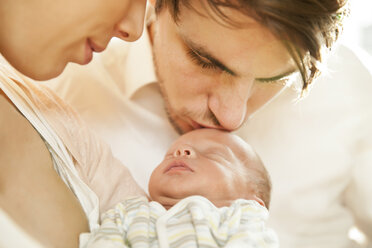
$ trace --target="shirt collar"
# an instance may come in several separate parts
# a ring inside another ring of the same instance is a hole
[[[14,79],[20,82],[24,81],[20,78],[28,78],[25,76],[12,66],[2,54],[0,52],[0,67],[6,70],[6,75],[9,79],[10,78]]]
[[[132,43],[128,51],[126,65],[123,71],[126,87],[125,94],[128,99],[141,88],[147,85],[152,83],[157,82],[154,63],[153,59],[152,46],[147,28],[145,28],[143,34],[140,39],[136,42]]]

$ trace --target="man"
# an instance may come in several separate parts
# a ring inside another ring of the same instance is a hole
[[[292,102],[300,95],[290,87],[292,72],[299,70],[305,87],[317,73],[317,65],[321,58],[320,45],[317,50],[303,40],[299,43],[301,30],[306,26],[301,24],[296,35],[289,37],[268,28],[270,20],[255,16],[247,1],[238,1],[242,8],[222,7],[222,12],[214,11],[206,1],[189,1],[187,5],[174,1],[157,1],[157,20],[149,23],[148,31],[138,43],[129,46],[113,43],[105,53],[94,59],[90,67],[82,69],[75,66],[69,68],[59,80],[65,82],[56,86],[57,91],[79,111],[94,130],[111,145],[115,155],[128,166],[141,186],[146,189],[151,170],[160,162],[165,150],[179,134],[200,127],[217,128],[232,131],[237,130],[259,153],[273,178],[273,203],[271,209],[271,224],[278,233],[282,247],[352,247],[348,235],[349,228],[356,224],[368,235],[372,224],[367,195],[372,185],[362,176],[369,173],[366,163],[370,160],[366,152],[371,145],[366,137],[371,134],[365,123],[371,123],[365,115],[369,100],[365,95],[370,86],[360,79],[361,88],[353,84],[340,84],[336,86],[330,83],[316,84],[307,98],[296,104]],[[341,19],[334,6],[335,2],[330,1],[299,8],[302,12],[295,15],[292,8],[280,11],[305,22],[306,13],[318,21],[330,22]],[[319,34],[324,26],[312,25],[313,29],[305,31],[303,37]],[[357,99],[350,97],[347,102],[337,92],[363,94]],[[340,50],[340,55],[358,61],[348,50]],[[322,37],[324,43],[331,44],[331,37]],[[369,78],[367,71],[362,69],[359,75]],[[332,35],[331,30],[327,30],[323,35]],[[306,2],[292,1],[298,6]],[[281,5],[279,1],[269,1],[278,4],[274,9]],[[66,80],[75,87],[70,89]],[[322,8],[335,10],[322,12]],[[90,84],[89,91],[84,85]],[[320,7],[316,11],[310,8]],[[293,5],[281,3],[288,7]],[[294,89],[298,87],[294,81]],[[331,79],[335,83],[340,81]]]

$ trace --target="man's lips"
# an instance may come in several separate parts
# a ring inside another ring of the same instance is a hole
[[[193,128],[194,129],[208,128],[219,129],[223,129],[220,127],[207,125],[199,123],[191,119],[190,120],[189,122],[190,124]]]
[[[193,129],[198,129],[203,128],[203,126],[191,119],[190,120],[190,125],[191,125]]]
[[[166,173],[170,171],[171,171],[175,170],[174,171],[178,170],[177,171],[181,170],[194,172],[195,171],[191,169],[190,166],[188,166],[185,162],[181,161],[172,161],[166,168],[164,171],[164,173]]]

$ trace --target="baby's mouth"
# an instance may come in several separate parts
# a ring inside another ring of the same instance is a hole
[[[164,172],[165,173],[169,172],[170,171],[187,171],[194,172],[185,162],[181,161],[172,161],[166,168]]]

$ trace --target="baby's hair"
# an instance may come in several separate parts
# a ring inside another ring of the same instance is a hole
[[[251,195],[252,193],[263,201],[267,209],[269,209],[271,196],[271,187],[272,189],[271,179],[268,172],[260,158],[250,145],[244,139],[234,134],[233,135],[235,138],[235,142],[240,143],[242,148],[238,153],[240,158],[240,162],[243,166],[244,170],[240,173],[244,173],[248,180],[247,190],[246,194]]]
[[[264,202],[267,209],[269,209],[271,196],[271,187],[272,189],[271,179],[267,170],[261,161],[259,159],[259,163],[263,166],[257,167],[259,166],[251,166],[252,161],[248,160],[246,160],[242,162],[246,167],[248,169],[247,174],[250,180],[249,181],[249,186],[248,188],[252,189],[254,194]]]

